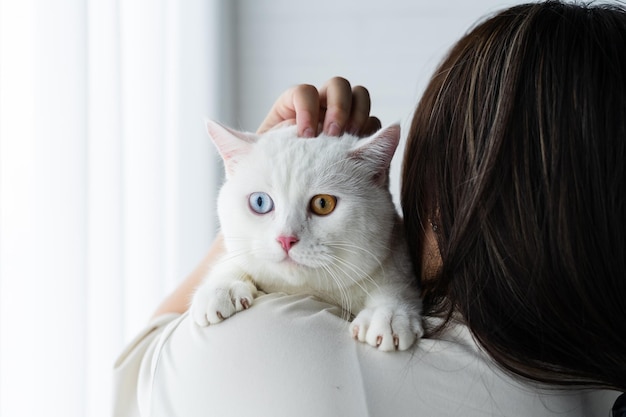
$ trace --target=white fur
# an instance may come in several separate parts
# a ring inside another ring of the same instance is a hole
[[[389,163],[399,140],[399,126],[392,126],[365,140],[344,134],[341,138],[323,136],[313,139],[296,138],[295,127],[278,129],[257,137],[229,130],[213,122],[207,122],[208,130],[225,162],[227,177],[218,197],[218,212],[228,254],[215,266],[194,295],[191,312],[195,322],[203,326],[218,322],[251,305],[259,289],[267,292],[308,293],[340,306],[356,316],[349,328],[355,338],[384,350],[407,349],[422,333],[420,296],[412,283],[412,272],[403,235],[401,223],[388,190]],[[309,209],[311,198],[319,193],[337,197],[336,210],[325,216],[317,216]],[[264,192],[271,196],[274,206],[273,211],[260,215],[249,209],[248,196],[255,192]],[[276,239],[281,235],[297,237],[298,241],[287,253]]]

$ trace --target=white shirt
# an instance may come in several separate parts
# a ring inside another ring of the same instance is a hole
[[[533,384],[521,381],[501,371],[473,340],[466,327],[458,325],[452,327],[439,339],[423,339],[413,348],[404,352],[382,352],[352,339],[339,309],[311,297],[268,294],[256,299],[252,307],[216,325],[200,328],[186,315],[171,314],[157,318],[129,345],[115,364],[115,415],[119,417],[134,416],[150,417],[243,416],[277,417],[338,416],[380,417],[397,416],[531,416],[606,417],[618,393],[609,391],[543,390]]]

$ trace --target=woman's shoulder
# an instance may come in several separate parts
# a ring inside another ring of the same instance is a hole
[[[507,416],[548,415],[589,416],[605,414],[610,407],[612,396],[602,399],[603,393],[545,391],[512,378],[498,369],[476,345],[466,327],[454,324],[437,339],[422,339],[411,350],[400,352],[381,352],[350,337],[348,325],[340,309],[308,296],[270,294],[258,297],[252,307],[216,325],[200,328],[186,315],[171,317],[160,325],[159,334],[151,339],[139,369],[138,398],[144,415],[200,415],[209,411],[219,416],[242,415],[248,411],[263,415],[334,415],[361,416],[414,415],[419,409],[421,415]]]

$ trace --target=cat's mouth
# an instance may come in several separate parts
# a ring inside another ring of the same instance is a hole
[[[288,269],[296,269],[303,270],[301,269],[317,270],[324,265],[318,260],[317,262],[311,259],[295,257],[290,254],[285,254],[282,260],[278,261],[277,263],[280,267]]]
[[[306,266],[302,264],[294,259],[289,255],[288,254],[278,263],[280,264],[287,267],[304,267]]]

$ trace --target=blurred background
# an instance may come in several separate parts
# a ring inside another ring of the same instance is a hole
[[[280,93],[296,83],[321,84],[337,74],[370,89],[374,113],[386,124],[399,121],[406,126],[426,82],[450,45],[480,18],[518,2],[495,0],[391,0],[318,0],[312,2],[245,0],[0,0],[0,417],[44,415],[74,417],[111,415],[112,366],[118,353],[146,323],[159,302],[200,260],[216,233],[215,192],[222,179],[222,165],[204,132],[203,117],[213,118],[238,129],[254,131]],[[400,150],[392,171],[394,194],[398,189]]]

